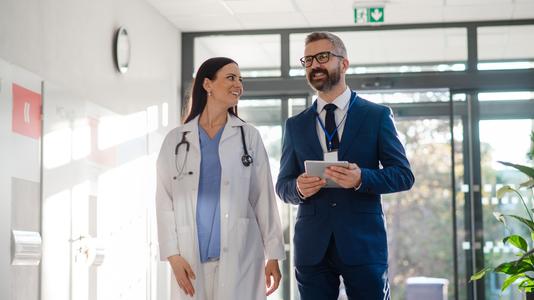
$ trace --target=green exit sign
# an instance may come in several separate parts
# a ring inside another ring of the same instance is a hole
[[[356,24],[371,23],[383,23],[384,21],[384,8],[382,7],[366,7],[362,8],[354,8],[354,14],[355,22]]]

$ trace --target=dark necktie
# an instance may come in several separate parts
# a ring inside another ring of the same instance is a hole
[[[325,105],[324,108],[326,110],[325,125],[326,130],[329,135],[333,135],[332,134],[336,128],[335,116],[334,111],[336,110],[337,106],[334,104],[329,104]],[[325,133],[325,135],[327,150],[330,151],[336,150],[340,147],[339,146],[338,132],[336,131],[331,141],[331,147],[329,147],[329,142],[328,138]]]

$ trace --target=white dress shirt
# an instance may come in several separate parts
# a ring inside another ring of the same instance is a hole
[[[339,126],[337,130],[338,137],[341,145],[342,141],[342,135],[346,119],[345,115],[348,111],[351,94],[351,90],[348,86],[345,91],[335,99],[331,103],[337,106],[337,108],[334,112],[336,124],[336,126]],[[322,128],[320,123],[316,119],[316,128],[319,139],[322,149],[324,153],[328,152],[325,134]],[[317,99],[317,111],[322,122],[326,127],[325,123],[326,111],[324,108],[324,106],[329,103],[319,97]]]

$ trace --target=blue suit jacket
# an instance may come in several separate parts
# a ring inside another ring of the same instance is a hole
[[[324,188],[310,198],[303,200],[299,198],[296,188],[296,178],[303,173],[305,160],[323,160],[323,152],[318,139],[316,124],[316,103],[301,113],[288,119],[285,126],[281,163],[276,189],[279,196],[284,202],[299,205],[295,227],[294,246],[295,266],[316,265],[324,257],[331,236],[334,235],[338,252],[343,262],[348,265],[371,264],[387,264],[387,242],[385,221],[381,204],[381,194],[397,192],[410,189],[414,182],[414,177],[394,125],[391,110],[387,107],[357,97],[347,116],[340,143],[338,156],[340,161],[347,161],[355,163],[361,168],[362,184],[359,190],[338,188],[330,189]]]

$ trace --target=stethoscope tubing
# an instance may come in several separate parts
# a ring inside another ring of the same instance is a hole
[[[174,153],[174,164],[178,175],[172,177],[174,180],[183,178],[183,173],[188,156],[190,148],[190,144],[187,140],[186,135],[190,132],[182,132],[182,138],[180,142],[176,145]],[[241,133],[241,139],[244,153],[241,158],[241,162],[245,167],[249,167],[253,162],[252,156],[248,153],[245,136],[243,126],[239,126]],[[178,166],[178,153],[181,145],[185,145],[186,149],[185,150],[186,152],[182,164],[180,168]],[[192,175],[192,172],[187,173]]]

